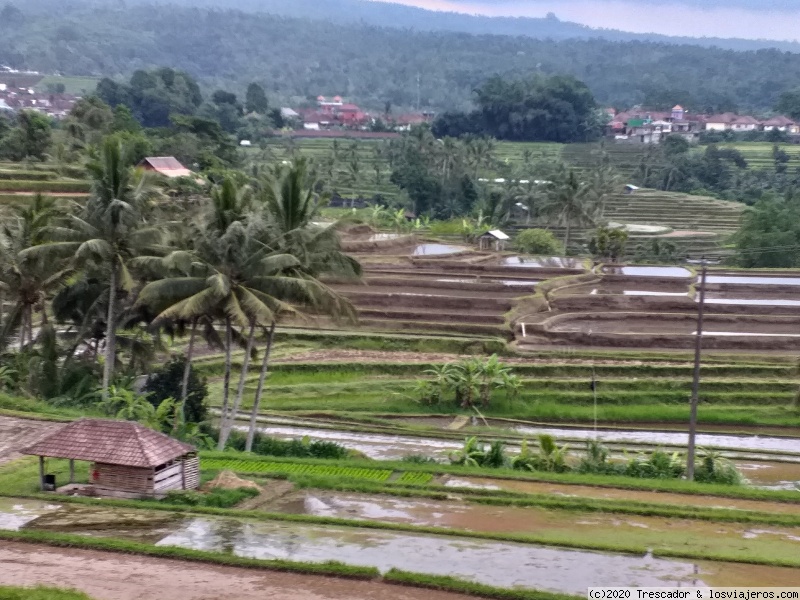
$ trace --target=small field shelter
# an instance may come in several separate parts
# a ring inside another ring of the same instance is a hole
[[[95,492],[101,495],[140,496],[160,496],[171,490],[194,489],[199,486],[199,461],[195,447],[131,421],[83,418],[70,423],[39,442],[25,449],[23,453],[39,457],[41,489],[55,489],[54,476],[45,473],[45,458],[69,459],[70,463],[70,483],[74,483],[74,460],[91,462],[89,481]]]

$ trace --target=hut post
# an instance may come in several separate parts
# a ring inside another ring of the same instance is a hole
[[[44,473],[44,457],[40,455],[39,458],[39,468],[40,488],[43,492],[45,488]]]
[[[70,459],[69,462],[69,483],[72,484],[74,483],[74,477],[75,473],[74,464],[74,459]]]

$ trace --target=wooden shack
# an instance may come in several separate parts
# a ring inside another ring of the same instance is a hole
[[[41,486],[43,490],[56,487],[53,477],[45,472],[45,458],[60,458],[70,460],[70,483],[74,482],[74,460],[91,462],[89,480],[94,492],[98,494],[127,497],[160,496],[171,490],[193,489],[199,486],[199,461],[194,447],[131,421],[84,418],[71,423],[26,449],[22,453],[39,456]]]
[[[483,251],[488,250],[503,251],[510,236],[499,230],[493,230],[488,232],[487,232],[478,238],[479,244],[479,249]]]

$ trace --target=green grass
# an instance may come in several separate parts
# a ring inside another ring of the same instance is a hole
[[[346,467],[318,464],[302,464],[282,462],[276,462],[257,460],[208,458],[203,460],[203,469],[230,470],[241,473],[258,473],[303,474],[333,477],[339,477],[361,479],[376,481],[386,481],[392,473],[392,469],[386,469],[351,467]]]
[[[0,192],[7,191],[38,192],[51,194],[68,193],[84,193],[88,194],[90,190],[90,183],[87,181],[36,181],[14,180],[0,180]]]
[[[40,490],[38,464],[38,459],[34,457],[26,457],[0,466],[0,491],[7,495],[26,495],[37,494]],[[47,458],[46,463],[46,473],[55,474],[57,486],[68,483],[69,469],[69,460]],[[89,463],[75,462],[75,480],[79,483],[88,483]]]
[[[36,587],[22,587],[0,586],[0,600],[91,600],[90,596],[78,591],[59,588],[38,586]]]

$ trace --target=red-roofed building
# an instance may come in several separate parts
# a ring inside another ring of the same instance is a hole
[[[800,133],[800,125],[791,119],[785,116],[776,116],[767,120],[762,123],[764,131],[779,131],[796,134],[796,133]]]

